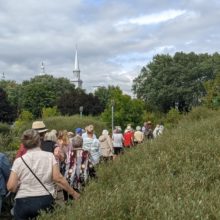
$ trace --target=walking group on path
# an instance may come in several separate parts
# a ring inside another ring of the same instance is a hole
[[[57,132],[56,130],[48,131],[43,121],[34,121],[31,129],[24,131],[21,138],[21,143],[12,166],[12,168],[8,159],[5,154],[0,153],[0,217],[1,215],[1,209],[6,197],[7,192],[11,192],[15,194],[13,207],[11,213],[15,220],[35,219],[39,214],[41,210],[49,212],[53,211],[56,197],[58,191],[63,191],[63,201],[75,200],[79,199],[80,193],[83,189],[88,181],[93,178],[97,178],[96,169],[97,165],[101,162],[111,161],[124,152],[124,148],[131,148],[141,143],[146,139],[152,139],[163,133],[164,127],[162,124],[156,126],[154,130],[150,121],[144,123],[144,127],[137,126],[134,131],[129,123],[123,134],[121,127],[116,126],[110,137],[108,130],[104,129],[101,135],[97,138],[94,132],[94,125],[89,125],[84,129],[80,128],[76,128],[74,132],[69,132],[65,130]]]

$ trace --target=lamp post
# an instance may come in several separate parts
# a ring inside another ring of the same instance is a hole
[[[82,118],[83,106],[80,106],[79,108],[80,114],[80,118]]]
[[[114,100],[111,100],[111,104],[112,118],[112,132],[113,134],[114,126],[114,104],[115,106]]]

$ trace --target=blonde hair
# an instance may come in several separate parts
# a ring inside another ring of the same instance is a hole
[[[58,139],[61,140],[62,140],[63,144],[66,145],[70,143],[67,130],[62,130],[64,131],[59,131],[58,134]]]

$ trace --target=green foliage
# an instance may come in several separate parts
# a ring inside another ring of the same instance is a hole
[[[204,82],[214,79],[218,71],[220,71],[220,55],[216,53],[212,55],[202,54],[197,55],[193,53],[186,54],[177,52],[173,57],[169,55],[156,55],[153,59],[153,61],[146,66],[142,68],[140,75],[133,81],[133,90],[137,97],[143,99],[146,103],[154,108],[154,110],[158,110],[164,112],[168,112],[172,108],[177,106],[180,112],[188,112],[192,107],[200,104],[202,98],[206,93],[204,86]]]
[[[57,104],[57,100],[65,93],[70,91],[75,90],[75,86],[67,79],[63,78],[55,78],[52,76],[48,75],[45,75],[41,76],[37,76],[29,81],[25,81],[22,83],[21,90],[21,108],[30,111],[34,116],[36,118],[41,116],[41,112],[43,108],[52,107],[56,106]]]
[[[46,126],[49,130],[56,129],[57,131],[62,130],[66,130],[74,132],[77,127],[85,128],[87,125],[92,124],[94,125],[96,135],[98,136],[101,135],[103,129],[108,129],[107,125],[98,118],[96,117],[84,116],[80,119],[79,115],[69,117],[65,116],[61,116],[49,117],[43,119],[43,120]],[[5,151],[17,150],[20,143],[20,138],[23,132],[24,131],[31,128],[32,124],[32,121],[26,120],[28,121],[24,121],[20,119],[18,119],[14,124],[12,127],[11,131],[6,135],[0,134],[0,151],[6,152]]]
[[[199,107],[193,108],[191,112],[183,117],[181,118],[186,118],[186,120],[190,121],[195,122],[199,120],[203,120],[208,118],[210,117],[214,117],[216,115],[216,111],[212,111],[206,107],[205,106],[201,106]]]
[[[56,106],[53,107],[45,108],[42,109],[42,118],[44,119],[50,117],[59,116],[60,114]]]
[[[9,147],[9,145],[12,140],[12,136],[9,134],[0,133],[0,152],[5,152],[11,150]]]
[[[86,188],[79,201],[74,202],[73,206],[64,207],[63,209],[58,209],[53,215],[44,215],[42,219],[47,220],[52,219],[56,220],[61,219],[69,220],[74,219],[162,219],[219,219],[220,215],[219,208],[220,204],[219,195],[220,191],[219,184],[220,179],[219,174],[220,134],[220,112],[211,112],[209,109],[209,113],[205,120],[193,121],[189,118],[185,117],[181,124],[181,128],[166,131],[163,135],[151,142],[148,142],[128,151],[122,156],[113,161],[112,163],[101,165],[98,170],[98,181],[91,182]]]
[[[10,123],[15,119],[16,113],[15,108],[9,103],[7,95],[5,91],[1,88],[0,89],[0,122],[5,122]]]
[[[120,125],[123,129],[128,123],[132,124],[132,126],[140,125],[140,123],[142,124],[144,110],[145,106],[143,101],[138,99],[131,99],[131,97],[127,95],[122,94],[122,92],[120,89],[116,88],[116,89],[111,91],[111,96],[110,94],[111,99],[109,99],[109,103],[107,105],[105,110],[102,114],[101,117],[104,122],[108,123],[109,128],[111,126],[112,114],[112,104],[114,108],[114,125]]]
[[[85,91],[78,89],[67,92],[61,96],[58,100],[58,108],[60,112],[64,115],[70,115],[79,114],[79,110],[82,105],[83,107],[83,115],[94,115],[92,116],[98,115],[103,111],[103,107],[100,102],[97,96],[94,96],[92,93],[86,94]]]
[[[166,115],[160,112],[145,112],[143,116],[143,122],[151,121],[153,124],[154,125],[161,123],[164,123],[166,116]]]
[[[208,107],[214,109],[218,109],[220,106],[220,71],[216,76],[214,80],[210,80],[205,83],[205,87],[207,94],[203,99],[204,104]]]
[[[24,110],[22,110],[19,116],[19,120],[23,121],[27,122],[25,121],[29,121],[33,120],[33,115],[30,111]]]
[[[18,118],[14,123],[12,127],[12,132],[15,137],[16,137],[22,134],[23,131],[27,129],[25,128],[30,128],[30,124],[33,119],[33,115],[30,111],[24,110],[22,110]]]
[[[95,92],[95,97],[96,95],[99,99],[103,107],[106,108],[107,106],[111,101],[113,93],[115,93],[117,91],[121,91],[121,89],[117,86],[108,86],[107,88],[103,86],[101,87],[99,87]]]
[[[107,128],[107,127],[106,123],[102,122],[97,118],[88,116],[83,116],[81,119],[79,115],[74,115],[76,116],[69,116],[71,117],[64,116],[50,117],[45,119],[44,121],[46,125],[47,128],[51,129],[62,130],[66,130],[74,132],[75,130],[75,128],[79,127],[84,129],[87,125],[92,124],[93,124],[95,129],[95,133],[99,136],[102,132],[102,130]]]
[[[10,132],[10,125],[5,123],[1,123],[0,121],[0,133],[6,134]]]
[[[0,83],[0,87],[4,89],[4,90],[7,94],[8,100],[10,104],[11,105],[15,107],[17,109],[18,109],[19,99],[19,93],[20,85],[15,82],[16,81],[6,80],[1,80]]]
[[[166,123],[176,125],[179,121],[181,117],[180,112],[177,110],[179,109],[173,108],[167,113],[166,118]]]

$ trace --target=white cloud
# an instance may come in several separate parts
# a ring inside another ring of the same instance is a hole
[[[168,21],[169,20],[173,19],[186,13],[186,11],[184,10],[166,10],[168,11],[164,11],[157,13],[141,16],[134,18],[126,19],[118,22],[116,25],[117,26],[130,24],[143,25],[148,25],[157,24]]]
[[[46,71],[56,77],[65,77],[73,80],[74,54],[75,45],[78,44],[78,53],[84,89],[91,92],[95,85],[119,85],[127,93],[131,92],[132,79],[138,75],[142,67],[152,60],[153,55],[165,53],[173,54],[177,51],[191,52],[210,52],[220,51],[220,31],[219,27],[220,7],[219,1],[213,0],[208,1],[190,0],[175,1],[165,0],[138,0],[134,1],[128,0],[95,1],[91,0],[67,0],[63,1],[23,0],[22,4],[16,0],[5,1],[0,0],[0,73],[5,72],[5,78],[19,82],[30,79],[40,72],[41,61],[45,62]]]

